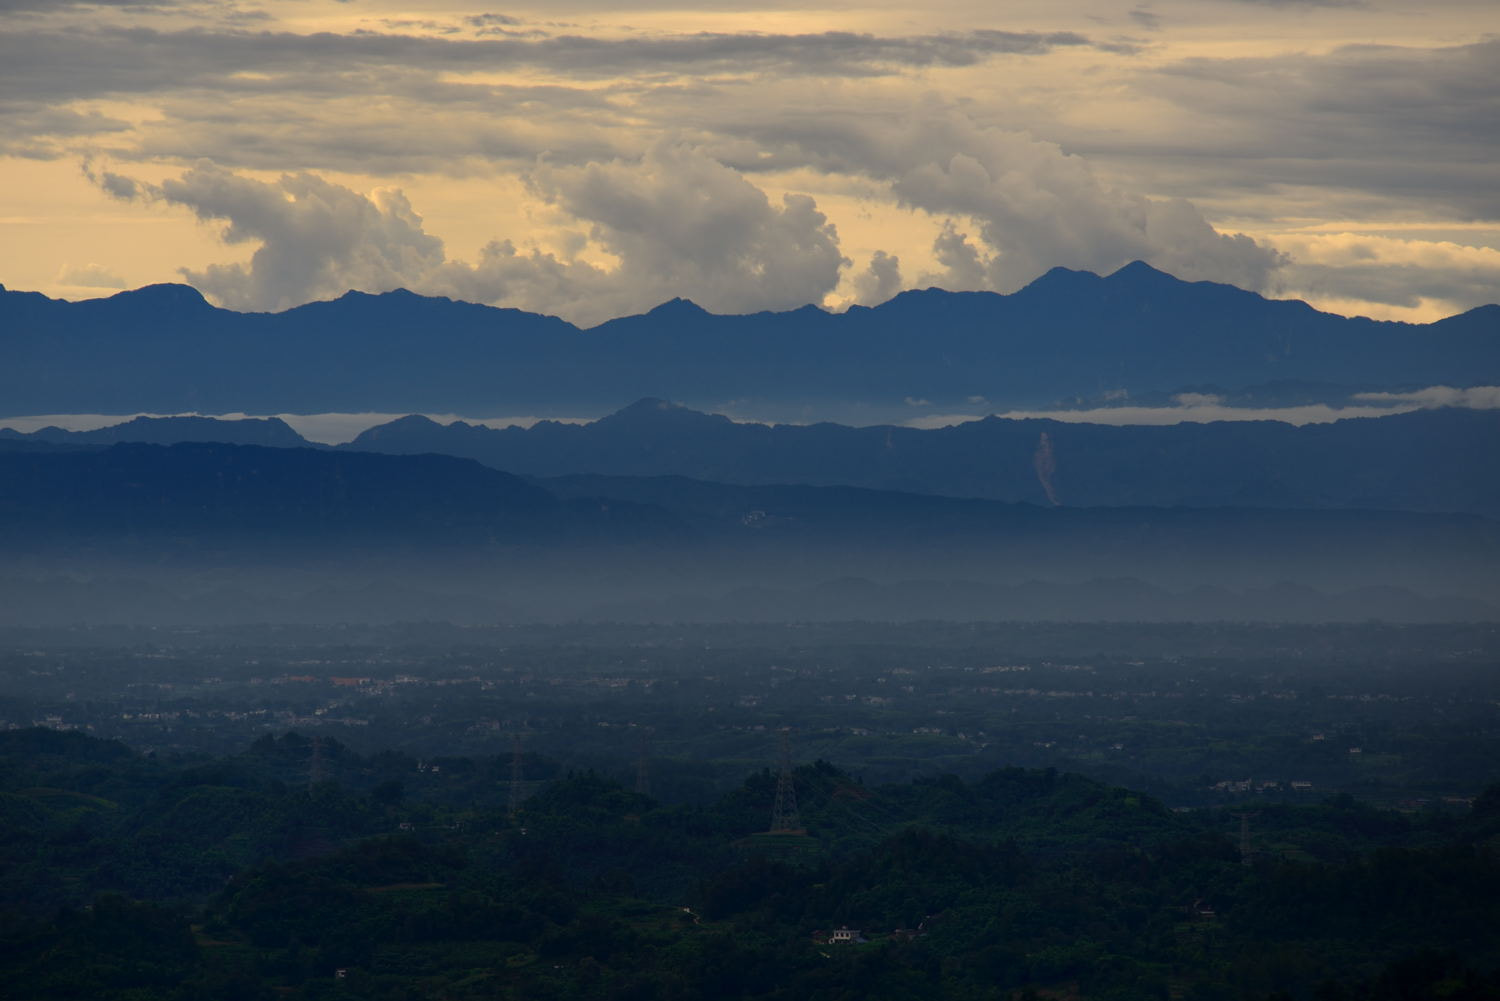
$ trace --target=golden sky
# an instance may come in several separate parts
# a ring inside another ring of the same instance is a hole
[[[720,313],[878,302],[909,286],[1012,291],[1054,265],[1108,272],[1138,257],[1184,278],[1223,281],[1343,313],[1427,321],[1500,298],[1500,5],[1491,0],[1445,0],[1399,5],[1372,0],[1077,0],[839,4],[598,2],[518,5],[372,0],[0,0],[0,283],[76,299],[159,281],[188,281],[232,309],[275,310],[355,289],[400,288],[546,312],[589,325],[682,295]]]

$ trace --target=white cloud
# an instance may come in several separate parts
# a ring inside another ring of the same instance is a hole
[[[1338,232],[1273,234],[1266,239],[1287,253],[1292,261],[1279,276],[1280,291],[1341,312],[1363,304],[1361,311],[1381,319],[1406,319],[1423,323],[1492,301],[1500,284],[1500,250],[1441,241],[1400,238],[1367,233]]]
[[[1476,409],[1500,409],[1500,386],[1481,386],[1462,388],[1443,386],[1433,386],[1406,393],[1386,392],[1367,392],[1354,394],[1353,399],[1379,404],[1412,405],[1423,408],[1450,407],[1462,407]]]
[[[899,203],[950,220],[932,250],[946,270],[927,277],[948,288],[1012,291],[1054,266],[1108,273],[1138,258],[1185,279],[1222,281],[1251,289],[1265,289],[1284,260],[1278,252],[1244,235],[1219,233],[1188,201],[1151,199],[1104,183],[1085,159],[1024,132],[981,126],[960,108],[934,100],[898,118],[866,117],[835,122],[765,123],[750,130],[755,138],[777,149],[770,161],[780,167],[803,166],[883,180]],[[960,220],[970,220],[975,231],[966,233]]]
[[[537,166],[529,179],[535,193],[555,209],[588,227],[593,244],[614,262],[611,266],[495,240],[483,249],[476,264],[447,259],[442,240],[425,232],[422,221],[399,189],[378,189],[367,195],[304,172],[263,183],[206,162],[156,186],[105,171],[96,181],[117,198],[154,200],[188,208],[205,222],[226,222],[221,237],[227,243],[258,242],[249,262],[183,269],[185,278],[223,305],[240,310],[278,310],[352,289],[377,292],[399,288],[556,314],[586,324],[646,309],[679,295],[717,312],[738,313],[819,303],[833,290],[845,265],[835,229],[807,195],[786,195],[778,206],[739,173],[687,147],[663,143],[638,160],[588,164],[580,167]]]
[[[1186,393],[1174,397],[1177,405],[1169,407],[1120,406],[1065,410],[1012,410],[993,415],[1007,419],[1047,419],[1061,422],[1112,425],[1169,425],[1181,423],[1269,420],[1298,425],[1328,423],[1342,419],[1376,417],[1442,407],[1462,407],[1474,409],[1500,409],[1500,387],[1488,386],[1461,388],[1438,386],[1405,393],[1367,392],[1352,396],[1363,405],[1332,406],[1325,404],[1254,408],[1223,405],[1217,395]],[[943,427],[982,419],[990,414],[949,413],[924,415],[905,422],[909,426],[921,428]]]
[[[809,196],[785,195],[780,206],[773,205],[762,191],[736,171],[687,146],[663,142],[655,146],[638,162],[590,163],[580,167],[541,167],[531,175],[534,186],[544,198],[591,226],[591,238],[621,262],[612,273],[615,311],[630,301],[636,309],[680,295],[718,312],[746,312],[762,309],[787,309],[822,301],[837,284],[844,260],[836,231]],[[599,303],[608,315],[619,315],[606,303]]]
[[[87,288],[120,289],[125,288],[125,282],[117,273],[102,265],[91,262],[84,265],[77,266],[65,263],[59,270],[56,280],[59,284],[70,286]]]
[[[866,269],[855,276],[853,281],[854,301],[861,305],[874,306],[885,302],[903,289],[899,257],[878,250],[873,253]]]

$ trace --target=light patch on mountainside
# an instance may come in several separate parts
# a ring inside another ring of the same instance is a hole
[[[937,428],[981,420],[989,416],[1015,420],[1044,419],[1070,423],[1115,425],[1153,425],[1270,420],[1296,425],[1327,423],[1344,419],[1379,417],[1441,407],[1459,407],[1473,409],[1500,409],[1500,387],[1488,386],[1461,388],[1439,386],[1403,393],[1371,392],[1354,394],[1352,399],[1364,401],[1365,405],[1333,406],[1322,404],[1259,408],[1227,406],[1212,394],[1186,393],[1176,396],[1176,405],[1168,407],[1124,406],[1050,410],[1014,410],[989,414],[959,413],[928,414],[904,422],[906,426],[923,429]]]

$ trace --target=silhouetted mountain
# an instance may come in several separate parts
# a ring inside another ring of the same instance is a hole
[[[85,431],[73,431],[51,426],[26,434],[0,428],[0,438],[60,444],[113,444],[117,443],[174,444],[189,442],[210,442],[257,445],[282,448],[300,448],[319,447],[305,439],[279,418],[223,419],[191,416],[159,417],[142,416],[123,423]]]
[[[1485,607],[1497,597],[1493,568],[1500,560],[1500,524],[1479,517],[1388,512],[1157,508],[1057,508],[844,487],[740,486],[672,478],[573,477],[532,483],[463,459],[193,443],[0,451],[0,545],[14,589],[36,580],[51,593],[94,594],[93,580],[145,579],[139,598],[151,605],[154,586],[199,610],[235,605],[240,593],[280,596],[246,603],[245,609],[282,607],[288,592],[321,595],[311,607],[359,609],[397,609],[406,594],[414,615],[442,606],[534,617],[565,617],[624,607],[653,608],[655,617],[691,616],[739,587],[798,594],[822,580],[865,577],[885,589],[903,580],[976,581],[977,591],[961,608],[1005,597],[993,614],[1060,603],[1042,618],[1127,617],[1137,598],[1079,589],[1090,579],[1138,578],[1173,593],[1203,586],[1259,590],[1284,579],[1325,592],[1395,585],[1425,597],[1453,595],[1442,608]],[[129,588],[107,587],[98,599],[120,609],[138,600]],[[1019,602],[1003,589],[1036,580],[1029,593],[1052,596]],[[1152,617],[1168,617],[1175,598],[1145,599]],[[936,610],[930,595],[911,608]]]
[[[649,398],[586,426],[543,421],[530,428],[493,429],[457,422],[445,426],[415,416],[370,429],[343,448],[398,453],[434,452],[469,457],[494,467],[539,476],[594,473],[633,476],[671,475],[731,483],[843,485],[1050,504],[1036,459],[1044,435],[1054,469],[1049,478],[1056,501],[1069,506],[1212,506],[1400,509],[1500,513],[1500,412],[1446,409],[1300,426],[1270,421],[1152,426],[1116,426],[992,418],[939,429],[741,424]]]
[[[1272,421],[1152,426],[1118,426],[994,418],[938,429],[742,424],[650,397],[585,426],[543,421],[532,427],[495,429],[459,422],[443,425],[417,414],[371,428],[340,449],[398,454],[442,454],[474,459],[495,468],[532,476],[577,475],[673,476],[732,483],[838,485],[1066,506],[1306,507],[1468,512],[1500,516],[1500,466],[1488,460],[1500,451],[1500,412],[1441,409],[1299,427]],[[83,433],[45,428],[27,435],[0,429],[0,448],[46,449],[123,442],[209,441],[316,448],[278,419],[225,420],[186,418],[143,418]],[[1044,434],[1051,457],[1050,497],[1037,462]]]
[[[399,546],[504,543],[553,543],[597,536],[629,538],[651,515],[636,523],[628,505],[617,505],[614,521],[596,505],[561,503],[554,495],[517,477],[462,459],[433,455],[407,457],[188,442],[168,447],[125,443],[101,449],[0,452],[0,538],[11,552],[30,551],[59,544],[188,553],[198,545],[238,551],[269,545],[324,550],[349,545]]]
[[[880,306],[832,314],[811,307],[780,313],[717,317],[682,299],[584,331],[551,317],[395,292],[378,295],[356,293],[274,314],[241,314],[213,308],[187,286],[155,286],[89,302],[67,303],[31,293],[0,292],[0,396],[12,412],[297,412],[346,410],[595,414],[618,399],[652,395],[714,406],[733,400],[786,407],[858,402],[894,409],[907,397],[954,407],[973,397],[1019,405],[1125,390],[1136,396],[1205,382],[1234,388],[1286,379],[1343,386],[1500,383],[1500,307],[1484,307],[1426,326],[1333,316],[1294,301],[1273,301],[1223,284],[1183,282],[1136,262],[1107,277],[1056,268],[1013,295],[911,290]]]

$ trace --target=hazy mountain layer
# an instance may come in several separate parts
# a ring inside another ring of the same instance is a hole
[[[543,422],[528,428],[493,429],[459,422],[444,426],[416,415],[368,430],[343,448],[409,454],[432,452],[469,457],[499,469],[544,476],[597,473],[631,476],[672,475],[733,483],[842,485],[1067,506],[1214,506],[1396,509],[1500,514],[1500,412],[1445,409],[1297,427],[1270,421],[1154,426],[1114,426],[992,418],[939,429],[741,424],[655,400],[644,400],[588,426]]]
[[[188,442],[167,447],[137,444],[46,452],[30,450],[0,453],[0,537],[13,552],[72,545],[190,558],[230,551],[243,557],[265,547],[320,551],[352,546],[476,545],[489,543],[538,544],[592,537],[601,530],[608,539],[630,539],[637,528],[609,521],[594,505],[564,503],[551,493],[514,476],[468,460],[436,455],[406,457]]]
[[[192,416],[149,417],[141,416],[122,423],[90,430],[68,430],[54,426],[44,427],[28,434],[0,427],[0,440],[86,445],[95,444],[136,443],[171,445],[187,442],[213,442],[286,448],[315,447],[279,418],[220,419]]]
[[[1500,524],[1479,517],[1391,512],[1160,508],[1058,508],[845,487],[739,486],[671,478],[581,477],[531,483],[463,459],[208,444],[126,445],[47,452],[0,450],[0,542],[15,591],[41,586],[54,607],[82,616],[87,608],[171,607],[251,610],[302,605],[348,621],[435,616],[473,621],[601,615],[626,618],[847,617],[864,588],[875,616],[1080,618],[1269,617],[1315,610],[1425,618],[1482,618],[1497,596],[1493,568],[1500,560]],[[1274,594],[1242,603],[1202,588]],[[1327,593],[1358,589],[1364,597],[1327,602]],[[1305,597],[1288,599],[1278,582],[1297,582]],[[854,589],[825,582],[857,577]]]
[[[1056,268],[1014,295],[912,290],[876,308],[830,314],[809,306],[789,313],[718,317],[682,300],[584,331],[555,318],[397,292],[380,295],[355,294],[274,314],[240,314],[214,308],[187,286],[153,286],[103,299],[70,304],[33,293],[0,292],[0,397],[12,413],[424,411],[488,414],[601,412],[622,400],[651,395],[711,406],[733,401],[815,406],[854,401],[893,407],[908,397],[956,407],[974,397],[1014,406],[1126,390],[1139,395],[1205,382],[1236,388],[1280,379],[1348,385],[1472,385],[1500,383],[1500,306],[1488,306],[1426,326],[1344,318],[1215,283],[1185,283],[1137,262],[1108,277]]]
[[[1272,421],[1154,426],[1116,426],[992,418],[939,429],[875,426],[741,424],[656,400],[643,400],[587,426],[544,421],[532,427],[495,429],[459,422],[443,425],[416,415],[370,429],[343,450],[406,454],[434,453],[471,458],[494,468],[532,476],[580,475],[676,476],[730,483],[840,485],[1064,506],[1209,506],[1339,508],[1500,513],[1500,412],[1446,409],[1297,427]],[[0,448],[133,442],[212,441],[286,447],[314,447],[279,419],[229,420],[142,417],[113,427],[75,433],[50,427],[27,435],[0,429]]]

